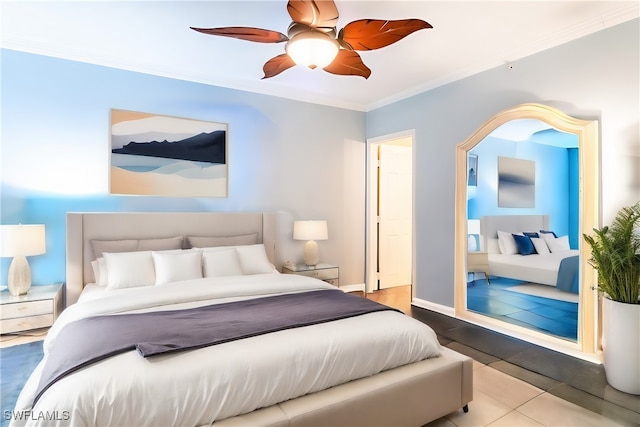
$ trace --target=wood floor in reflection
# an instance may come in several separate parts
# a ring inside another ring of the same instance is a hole
[[[409,315],[411,311],[411,285],[404,285],[406,286],[401,286],[384,289],[372,292],[367,294],[367,298],[375,301],[398,309]]]

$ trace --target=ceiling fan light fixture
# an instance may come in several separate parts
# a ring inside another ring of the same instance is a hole
[[[307,31],[296,34],[288,41],[285,49],[287,53],[296,64],[312,68],[324,68],[333,62],[340,48],[336,39],[325,33],[318,31]]]
[[[428,23],[420,19],[402,19],[394,20],[372,19],[361,19],[348,23],[337,32],[338,10],[333,0],[288,0],[287,11],[292,20],[286,35],[277,31],[251,27],[190,28],[199,32],[216,36],[230,37],[260,43],[277,43],[286,42],[285,49],[286,53],[282,53],[269,59],[263,66],[264,79],[273,77],[296,65],[306,66],[311,69],[320,68],[333,75],[358,76],[368,79],[372,72],[363,62],[357,51],[368,51],[382,48],[395,43],[416,31],[433,27]]]

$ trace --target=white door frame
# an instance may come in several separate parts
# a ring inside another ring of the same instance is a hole
[[[365,226],[365,286],[366,292],[372,292],[377,289],[377,256],[378,252],[377,237],[377,205],[378,201],[377,156],[377,146],[383,143],[402,138],[410,138],[412,143],[412,241],[411,279],[412,283],[412,298],[413,300],[415,289],[415,268],[416,264],[415,259],[415,191],[416,187],[415,182],[415,130],[411,129],[381,136],[367,139],[366,150],[366,203]]]

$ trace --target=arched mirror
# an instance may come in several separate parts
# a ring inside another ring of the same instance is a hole
[[[456,148],[456,187],[455,306],[456,316],[480,325],[563,352],[595,360],[598,346],[598,311],[593,270],[586,261],[590,255],[588,246],[583,243],[582,235],[599,226],[599,143],[597,122],[573,118],[554,108],[538,104],[523,104],[497,114]]]

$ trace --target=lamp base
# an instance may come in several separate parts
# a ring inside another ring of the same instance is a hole
[[[25,256],[15,256],[10,265],[8,273],[8,288],[11,295],[16,296],[27,294],[31,286],[31,277],[30,268]]]
[[[317,242],[314,240],[310,240],[305,243],[304,250],[304,263],[309,266],[314,266],[318,264],[319,258],[319,250]]]
[[[469,234],[468,237],[468,251],[471,252],[475,252],[479,250],[479,248],[476,240],[475,235]]]

